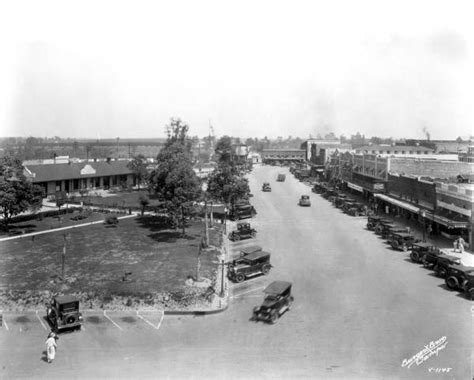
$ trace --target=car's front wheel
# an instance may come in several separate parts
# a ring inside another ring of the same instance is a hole
[[[414,251],[413,250],[410,256],[413,262],[419,263],[420,259],[419,261],[419,253]]]
[[[451,276],[447,278],[446,278],[445,282],[448,288],[452,290],[458,289],[459,283],[456,277],[452,276]]]
[[[270,323],[274,324],[274,322],[275,324],[278,318],[278,315],[276,310],[273,310],[270,315]]]
[[[427,260],[427,255],[424,255],[422,259],[422,263],[425,268],[429,268],[431,267],[431,263]]]
[[[245,276],[242,274],[238,274],[235,276],[236,282],[240,283],[244,281],[245,280]]]

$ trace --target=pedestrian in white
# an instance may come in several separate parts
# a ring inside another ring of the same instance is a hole
[[[48,336],[46,342],[47,359],[48,363],[50,363],[54,360],[56,351],[57,345],[56,341],[58,337],[57,336],[54,332],[51,332]]]

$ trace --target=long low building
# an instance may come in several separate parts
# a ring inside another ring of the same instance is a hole
[[[129,160],[108,160],[106,161],[90,161],[44,164],[38,164],[24,163],[25,175],[35,184],[41,186],[44,190],[45,195],[50,195],[60,191],[64,191],[70,193],[86,189],[90,190],[95,189],[107,189],[114,186],[132,186],[136,185],[136,179],[132,170],[127,167]]]

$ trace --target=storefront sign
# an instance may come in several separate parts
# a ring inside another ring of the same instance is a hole
[[[383,191],[384,189],[384,184],[382,183],[375,183],[377,184],[373,184],[373,189],[376,190]]]
[[[363,188],[360,186],[353,184],[349,182],[347,182],[347,186],[350,188],[360,192],[363,192]]]

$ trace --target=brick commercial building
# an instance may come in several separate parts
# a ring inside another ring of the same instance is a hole
[[[302,149],[264,149],[261,154],[262,162],[268,164],[281,164],[295,162],[305,162],[306,151]]]
[[[107,160],[105,161],[89,161],[60,163],[40,164],[24,163],[25,175],[35,184],[40,186],[44,189],[45,195],[50,195],[60,191],[64,191],[70,193],[84,189],[108,189],[114,186],[133,186],[137,183],[132,170],[127,167],[129,160]]]
[[[462,235],[472,243],[472,229],[473,199],[472,190],[473,184],[467,183],[459,183],[459,181],[468,181],[472,176],[474,163],[455,161],[447,161],[439,159],[430,159],[371,154],[353,154],[346,152],[332,157],[328,170],[338,183],[362,194],[368,199],[373,199],[381,210],[389,209],[392,214],[416,220],[438,233],[448,236]]]

